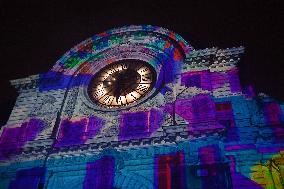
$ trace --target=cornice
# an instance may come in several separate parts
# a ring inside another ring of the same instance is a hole
[[[39,74],[35,75],[32,75],[25,78],[15,79],[14,80],[10,80],[11,85],[13,86],[19,91],[23,90],[28,89],[36,88],[38,80],[39,80]]]

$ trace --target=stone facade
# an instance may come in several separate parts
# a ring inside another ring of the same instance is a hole
[[[59,59],[49,72],[10,82],[18,89],[19,95],[7,124],[0,131],[0,188],[29,188],[33,189],[46,188],[50,189],[59,188],[98,188],[180,188],[196,189],[201,188],[284,188],[284,104],[264,94],[255,94],[252,86],[241,86],[239,79],[237,65],[244,52],[244,47],[237,47],[224,49],[212,48],[197,50],[175,33],[162,28],[150,26],[129,26],[108,31],[94,36],[74,47]],[[149,63],[157,71],[157,82],[152,92],[143,99],[131,106],[115,110],[103,108],[91,102],[86,91],[92,76],[106,65],[122,59],[138,59]]]

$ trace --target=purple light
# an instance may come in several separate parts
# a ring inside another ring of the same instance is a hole
[[[253,144],[241,144],[239,145],[226,145],[225,148],[226,151],[230,151],[243,150],[256,149],[256,146]]]
[[[220,155],[220,150],[218,146],[216,145],[212,145],[210,146],[202,147],[198,149],[200,161],[203,164],[212,164],[217,162],[221,160]]]
[[[83,144],[90,138],[91,138],[97,134],[103,126],[105,122],[101,119],[93,116],[89,118],[90,119],[84,118],[77,121],[65,120],[64,119],[61,123],[59,134],[56,142],[55,147],[59,147],[75,145]]]
[[[112,189],[113,187],[114,180],[115,166],[115,161],[113,157],[103,157],[95,162],[87,163],[87,167],[85,179],[83,188],[86,189]]]
[[[239,188],[243,188],[258,189],[262,189],[263,187],[255,182],[244,176],[238,172],[236,170],[236,161],[234,156],[227,156],[231,161],[230,168],[232,181],[233,187],[234,188],[238,189]]]
[[[45,168],[39,167],[33,167],[35,168],[21,170],[17,171],[16,175],[16,179],[11,181],[9,187],[9,189],[21,189],[25,188],[30,189],[37,189],[41,187],[43,187],[44,182]]]
[[[226,128],[222,125],[217,123],[216,120],[216,113],[215,106],[214,102],[209,95],[205,95],[201,94],[194,97],[190,99],[178,99],[175,104],[175,113],[183,118],[188,122],[189,134],[193,134],[194,135],[206,132],[210,132]],[[173,104],[167,104],[165,107],[165,111],[170,112],[168,113],[173,114]]]
[[[267,124],[280,124],[281,122],[281,112],[279,104],[275,103],[268,103],[264,104],[264,113],[266,120]]]
[[[137,112],[123,113],[121,116],[120,124],[119,129],[119,140],[136,139],[148,137],[155,131],[160,127],[162,120],[162,114],[160,111],[153,109],[149,110],[151,111],[145,112]]]
[[[230,85],[231,92],[240,92],[242,91],[240,83],[238,74],[238,70],[237,69],[233,69],[228,71],[227,72],[227,73]]]
[[[0,138],[0,160],[5,160],[10,158],[11,156],[19,154],[22,152],[22,148],[26,143],[26,142],[34,139],[44,127],[43,121],[38,119],[31,119],[27,122],[25,122],[19,127],[15,127],[11,128],[5,127]]]
[[[180,152],[175,154],[159,155],[155,157],[155,171],[154,176],[155,174],[155,186],[159,189],[169,189],[174,188],[185,189],[186,185],[185,180],[186,180],[185,175],[184,158],[184,154]]]
[[[196,87],[201,88],[205,90],[212,90],[211,80],[210,73],[210,72],[206,70],[204,71],[194,71],[183,73],[181,76],[181,85],[183,85],[187,87]]]
[[[276,143],[284,140],[284,129],[283,124],[281,119],[282,117],[282,113],[279,104],[275,103],[266,103],[263,108],[264,114],[265,119],[267,124],[271,127],[274,133]]]

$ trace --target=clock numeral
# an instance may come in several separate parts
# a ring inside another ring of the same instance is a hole
[[[122,101],[122,96],[120,96],[117,100],[117,102],[119,105],[124,103]]]
[[[111,104],[115,97],[107,95],[108,96],[104,96],[104,98],[102,100],[104,104],[109,105]]]
[[[119,98],[115,97],[115,99],[112,104],[113,105],[122,105],[121,96]]]
[[[144,68],[141,72],[145,72],[144,73],[149,71],[149,69],[148,68]]]
[[[103,74],[97,78],[101,78],[103,79],[98,79],[98,81],[104,81],[106,79],[108,79],[106,78],[110,75],[106,72],[103,72],[106,74]]]
[[[118,100],[119,103],[123,105],[127,104],[126,97],[124,96],[120,96]]]
[[[125,64],[121,64],[122,69],[126,69],[130,66],[128,64],[124,63]]]
[[[120,65],[115,65],[111,68],[114,69],[116,72],[120,70]]]
[[[103,99],[103,101],[107,101],[110,97],[111,96],[105,96]]]
[[[100,88],[96,90],[94,94],[95,98],[98,98],[105,95],[106,93],[106,91],[104,89]]]
[[[109,74],[107,75],[109,76],[117,71],[114,70],[116,69],[109,68],[111,69],[108,69],[105,73]]]
[[[131,103],[137,100],[137,98],[138,100],[141,95],[141,94],[136,91],[132,91],[132,92],[128,94],[125,96],[127,101],[127,103]]]
[[[110,69],[112,73],[117,72],[117,71],[113,65]]]
[[[143,93],[147,92],[150,86],[150,84],[139,84],[137,88],[136,89],[141,92]]]
[[[152,80],[152,74],[143,74],[145,75],[141,75],[141,80],[142,84],[144,82],[148,82],[149,84]]]
[[[114,96],[110,96],[109,100],[107,102],[108,105],[111,105],[115,98]]]
[[[123,96],[119,96],[119,98],[113,96],[113,99],[110,105],[115,106],[119,106],[125,104],[126,104],[125,98],[123,101]]]
[[[150,71],[149,68],[145,67],[143,67],[137,70],[137,72],[141,75],[147,74],[151,72]]]

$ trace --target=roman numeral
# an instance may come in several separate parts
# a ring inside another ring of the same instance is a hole
[[[124,69],[128,69],[129,65],[127,63],[123,63],[122,65],[121,63],[121,68]]]
[[[102,103],[106,105],[111,105],[113,101],[115,98],[114,96],[106,95],[104,96],[103,97],[100,101],[102,102],[100,103]]]
[[[150,86],[150,84],[139,84],[137,88],[136,89],[137,91],[141,91],[138,93],[142,93],[140,92],[144,93],[147,92]]]
[[[151,73],[147,74],[141,75],[141,81],[142,83],[146,82],[150,83],[152,80],[152,74]]]

